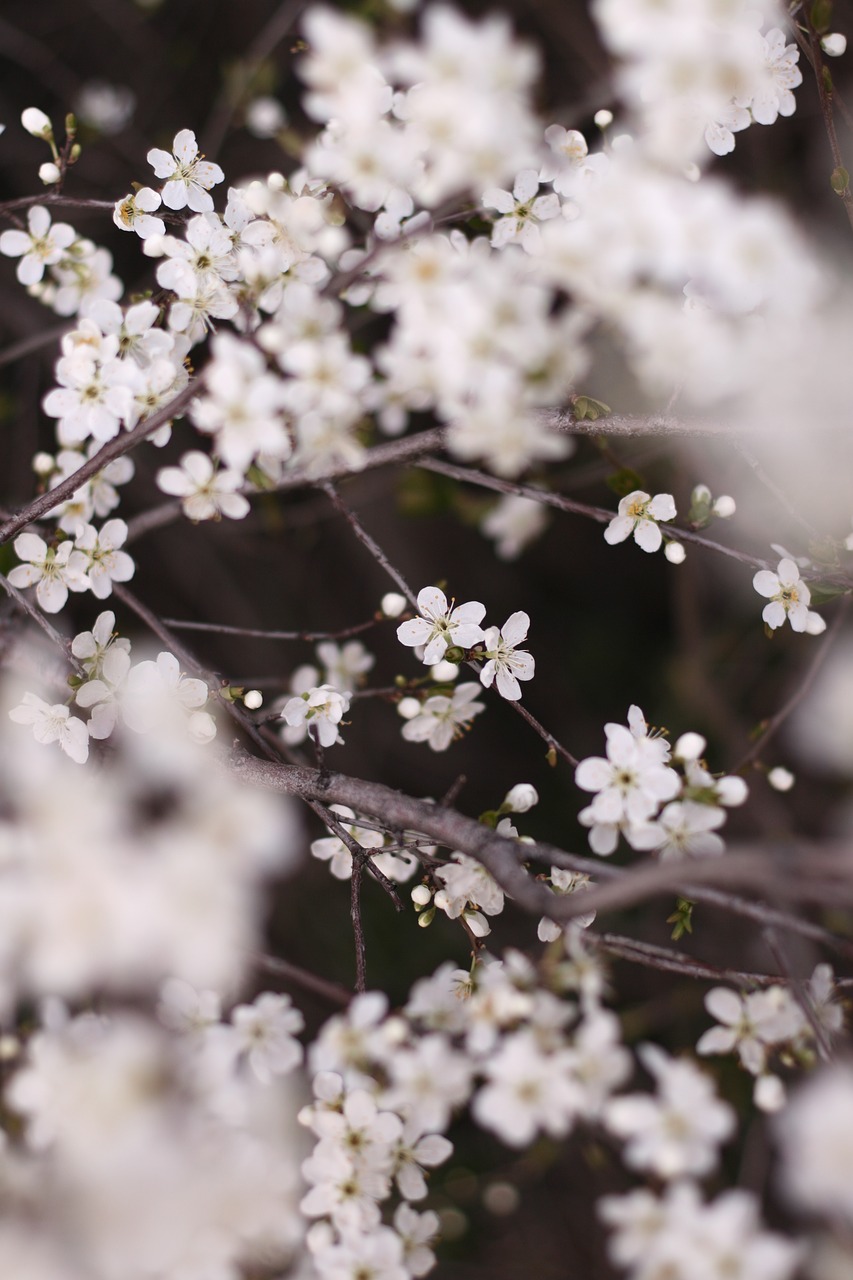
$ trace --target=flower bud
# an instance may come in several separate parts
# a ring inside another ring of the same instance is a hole
[[[44,452],[38,452],[33,458],[32,463],[32,467],[35,473],[40,476],[46,476],[51,474],[55,468],[55,460],[51,454]]]
[[[417,698],[411,697],[405,697],[399,702],[397,708],[397,712],[403,719],[410,720],[419,714],[421,710],[421,703]]]
[[[720,518],[729,518],[735,514],[736,508],[735,500],[730,495],[722,495],[714,501],[712,508],[713,514]]]
[[[514,785],[507,793],[502,804],[501,808],[507,812],[520,813],[527,812],[538,803],[539,799],[538,793],[532,784],[523,783]]]
[[[826,55],[833,57],[841,56],[846,52],[847,42],[846,36],[841,33],[836,32],[828,34],[820,40],[821,48]]]
[[[686,557],[686,553],[682,543],[671,541],[666,543],[664,552],[665,556],[670,563],[677,564],[683,563]]]
[[[383,614],[387,617],[392,618],[399,617],[405,609],[407,602],[404,596],[398,593],[391,592],[383,595],[380,605]]]
[[[61,172],[58,166],[52,162],[45,162],[39,167],[38,176],[44,185],[53,185],[59,182],[61,178]]]
[[[788,792],[794,785],[795,781],[795,777],[793,773],[781,766],[777,766],[769,771],[767,778],[771,786],[776,790],[782,792]]]
[[[605,130],[612,124],[614,117],[612,112],[607,109],[601,109],[594,114],[594,124],[601,130]]]
[[[30,107],[22,111],[21,122],[25,130],[35,137],[40,137],[47,140],[53,137],[53,127],[50,118],[38,108]]]
[[[253,689],[246,692],[243,700],[246,707],[250,710],[258,710],[263,704],[263,696],[259,690]]]
[[[419,884],[412,889],[411,894],[412,901],[417,906],[423,907],[430,903],[432,896],[431,892],[427,885]]]
[[[456,680],[459,673],[459,666],[457,664],[444,660],[430,667],[430,676],[438,683],[450,683]]]
[[[694,732],[687,732],[679,737],[674,746],[673,751],[674,756],[684,761],[699,760],[703,754],[707,743],[703,736]]]

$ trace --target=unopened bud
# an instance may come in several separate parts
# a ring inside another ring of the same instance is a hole
[[[694,732],[687,732],[679,737],[674,746],[673,751],[674,756],[684,761],[698,760],[703,754],[707,745],[706,740],[702,735]]]
[[[821,39],[821,48],[826,55],[833,57],[841,56],[846,52],[847,44],[846,36],[841,33],[836,32],[828,34]]]
[[[53,127],[50,118],[38,108],[30,107],[22,111],[21,122],[24,129],[32,135],[47,140],[53,137]]]
[[[794,785],[795,781],[795,777],[793,773],[781,766],[777,766],[770,770],[767,776],[768,781],[773,788],[781,792],[788,792]]]
[[[390,592],[383,596],[380,605],[382,611],[385,616],[391,618],[396,618],[405,610],[407,602],[404,596],[398,593]]]
[[[33,458],[32,463],[32,467],[35,473],[40,476],[46,476],[52,473],[55,467],[55,460],[51,454],[44,452],[38,452]]]
[[[61,178],[61,172],[58,166],[52,162],[45,162],[39,167],[38,174],[39,178],[44,185],[53,185],[58,183]]]
[[[501,806],[506,812],[522,813],[527,812],[538,803],[539,797],[535,787],[531,784],[522,783],[514,785],[507,793]]]
[[[421,713],[421,703],[417,698],[411,697],[402,698],[398,704],[397,709],[398,714],[405,720],[410,720]]]
[[[666,543],[664,553],[666,558],[670,563],[677,564],[683,563],[686,558],[686,553],[682,543],[671,541]]]
[[[419,884],[412,889],[411,894],[412,901],[417,906],[423,907],[429,904],[432,898],[431,890],[425,884]]]
[[[594,114],[594,124],[602,131],[606,129],[612,124],[614,117],[612,112],[608,109],[601,109]]]
[[[736,508],[736,502],[730,495],[722,495],[714,501],[712,509],[714,515],[720,518],[729,518],[735,514]]]
[[[263,704],[263,696],[259,690],[253,689],[246,692],[243,699],[245,706],[250,710],[258,710]]]

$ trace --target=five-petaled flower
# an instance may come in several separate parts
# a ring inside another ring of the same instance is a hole
[[[772,630],[782,626],[787,616],[793,630],[817,635],[825,629],[825,623],[820,615],[809,610],[810,596],[809,588],[801,579],[798,567],[792,559],[784,558],[779,562],[776,574],[768,570],[761,570],[753,577],[753,586],[758,593],[769,600],[762,613],[763,620]]]
[[[397,628],[397,636],[401,643],[410,647],[424,646],[423,660],[426,665],[433,665],[442,660],[447,650],[451,645],[469,649],[486,638],[480,624],[485,614],[485,606],[475,601],[466,603],[453,608],[442,591],[434,587],[425,587],[418,593],[417,602],[421,617],[404,622]]]
[[[0,252],[6,256],[21,258],[16,271],[18,281],[28,287],[42,280],[45,267],[59,263],[76,237],[76,233],[70,225],[62,223],[51,225],[51,218],[47,209],[38,205],[30,209],[28,215],[28,232],[17,230],[4,231],[0,237]]]
[[[670,494],[658,494],[652,497],[647,492],[636,490],[619,501],[618,513],[610,522],[604,533],[605,540],[612,545],[622,542],[632,534],[636,543],[645,551],[650,553],[658,550],[663,538],[657,521],[670,521],[677,515],[674,500]]]
[[[208,189],[224,180],[224,173],[218,165],[209,162],[200,157],[194,133],[187,128],[178,132],[174,138],[172,154],[157,148],[150,150],[146,156],[157,177],[166,181],[161,193],[163,204],[175,211],[187,206],[196,213],[212,212],[214,205]]]
[[[349,707],[350,699],[348,694],[339,692],[326,683],[289,700],[281,714],[286,723],[291,726],[307,725],[309,736],[323,748],[343,742],[338,727]]]
[[[532,679],[536,662],[530,654],[516,649],[526,638],[530,622],[529,616],[521,610],[512,614],[501,629],[490,627],[485,634],[485,648],[487,660],[480,673],[480,680],[484,687],[490,687],[494,681],[500,695],[506,699],[515,701],[521,699],[521,690],[518,681]]]
[[[65,605],[69,590],[80,592],[90,589],[90,581],[87,575],[88,560],[84,553],[76,549],[69,539],[52,548],[37,534],[23,533],[15,540],[14,549],[20,560],[28,562],[12,569],[8,575],[9,582],[16,588],[35,586],[38,603],[45,612],[58,613]]]

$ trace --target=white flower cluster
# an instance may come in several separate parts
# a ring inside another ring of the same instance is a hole
[[[612,1231],[610,1255],[613,1262],[626,1271],[631,1280],[643,1280],[654,1275],[666,1275],[669,1280],[725,1280],[728,1276],[752,1280],[791,1280],[800,1260],[800,1249],[788,1239],[763,1229],[755,1194],[745,1190],[726,1191],[706,1204],[696,1184],[686,1180],[673,1183],[659,1196],[649,1190],[636,1190],[621,1196],[605,1196],[600,1202],[600,1215]]]
[[[754,122],[767,125],[794,112],[796,104],[791,90],[802,82],[796,45],[788,45],[783,31],[773,24],[763,35],[760,26],[785,21],[784,7],[775,0],[736,0],[723,6],[710,0],[674,5],[657,5],[646,0],[594,0],[593,14],[605,43],[622,61],[617,80],[620,95],[634,112],[645,141],[668,160],[695,157],[702,138],[716,155],[725,155],[735,147],[733,134]]]
[[[579,813],[579,821],[590,830],[590,847],[604,857],[616,849],[620,832],[634,850],[653,851],[662,858],[722,854],[725,845],[716,831],[725,821],[725,808],[743,803],[747,795],[747,784],[739,777],[713,777],[700,760],[706,744],[700,734],[684,734],[672,749],[663,735],[650,733],[644,715],[638,706],[630,706],[627,727],[610,722],[605,726],[607,756],[582,759],[576,770],[575,783],[582,790],[595,793],[592,803]]]
[[[218,1010],[208,1010],[209,1025],[169,1031],[133,1013],[54,1018],[31,1038],[23,1061],[5,1086],[4,1103],[22,1122],[23,1138],[14,1154],[4,1151],[4,1173],[15,1192],[17,1215],[6,1216],[2,1232],[5,1256],[18,1277],[62,1277],[66,1280],[148,1280],[156,1276],[233,1274],[272,1262],[287,1267],[299,1250],[302,1231],[298,1210],[298,1165],[292,1145],[295,1098],[288,1087],[267,1088],[257,1067],[274,1061],[279,1077],[299,1062],[300,1045],[286,1059],[269,1051],[302,1025],[299,1015],[271,1017],[264,1002],[286,1003],[286,998],[265,994],[254,1005],[234,1010],[230,1025],[216,1022]],[[253,1031],[246,1039],[245,1013],[256,1014]],[[255,1070],[241,1068],[245,1051]],[[22,1222],[39,1225],[23,1233]]]
[[[261,882],[268,874],[291,867],[298,836],[289,811],[265,796],[249,792],[189,742],[160,734],[150,737],[126,737],[103,770],[79,770],[59,756],[52,758],[24,738],[5,752],[3,858],[0,874],[0,918],[2,922],[0,1012],[6,1019],[18,999],[57,996],[77,1001],[93,990],[139,993],[169,974],[224,991],[234,991],[244,972],[259,926]]]
[[[844,1025],[844,1012],[836,997],[833,970],[828,964],[819,964],[815,968],[805,996],[815,1025],[809,1020],[803,1007],[786,987],[772,985],[760,990],[738,994],[728,988],[715,987],[705,996],[705,1008],[719,1023],[704,1033],[697,1045],[697,1052],[704,1055],[737,1053],[741,1065],[756,1078],[755,1101],[763,1110],[778,1110],[785,1102],[784,1087],[780,1079],[768,1072],[769,1058],[774,1053],[789,1060],[804,1056],[815,1039],[815,1026],[827,1040],[840,1033]]]
[[[32,725],[36,742],[47,743],[58,741],[62,750],[79,764],[87,760],[89,738],[102,740],[111,736],[119,722],[137,734],[179,733],[200,745],[211,741],[216,735],[216,722],[206,707],[210,695],[205,681],[182,674],[177,657],[165,650],[155,660],[147,659],[131,664],[130,641],[115,634],[115,614],[110,610],[99,615],[91,632],[81,632],[72,640],[71,649],[83,672],[83,677],[72,677],[76,707],[92,712],[87,722],[71,714],[68,705],[50,705],[35,694],[25,693],[22,704],[8,713],[15,722]]]
[[[438,587],[425,587],[418,593],[417,602],[420,616],[403,622],[397,627],[397,639],[404,645],[415,649],[425,664],[431,667],[437,681],[455,679],[459,665],[444,661],[449,649],[472,650],[471,658],[484,660],[479,672],[480,682],[486,689],[494,684],[503,698],[516,702],[522,696],[519,681],[531,679],[535,671],[535,659],[519,646],[525,641],[530,623],[529,615],[521,611],[513,613],[501,627],[481,628],[486,609],[477,600],[455,606]],[[402,735],[409,741],[428,741],[434,751],[444,750],[485,706],[474,700],[478,691],[476,683],[459,684],[450,695],[432,694],[421,703],[416,699],[404,699],[399,708],[408,717]]]

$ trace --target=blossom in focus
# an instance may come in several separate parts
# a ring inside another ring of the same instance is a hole
[[[489,189],[482,194],[482,205],[488,209],[494,209],[501,215],[494,224],[491,240],[492,247],[500,248],[516,242],[529,253],[535,253],[539,243],[538,223],[559,216],[561,209],[559,197],[554,192],[538,196],[540,177],[535,169],[525,169],[520,172],[515,181],[512,193],[502,189]]]
[[[135,572],[135,564],[130,555],[120,549],[127,537],[128,525],[121,519],[108,520],[98,531],[91,525],[82,525],[78,530],[75,546],[87,559],[86,570],[90,589],[99,599],[104,599],[112,593],[113,581],[122,583],[130,580]]]
[[[809,588],[801,578],[798,565],[787,557],[779,562],[776,574],[766,569],[757,572],[753,579],[754,589],[762,596],[770,600],[762,612],[762,617],[766,624],[774,630],[784,624],[787,617],[794,631],[820,634],[826,627],[821,616],[807,609],[811,598]]]
[[[166,180],[161,193],[163,202],[169,209],[178,210],[188,207],[196,213],[213,212],[213,200],[209,193],[210,188],[224,180],[224,174],[219,166],[204,160],[199,154],[195,136],[192,131],[185,129],[178,132],[174,138],[172,154],[157,148],[149,151],[147,157],[157,177]]]
[[[113,213],[113,221],[119,229],[134,232],[143,240],[155,235],[165,235],[165,224],[162,218],[152,216],[162,203],[161,196],[151,188],[144,187],[128,195],[116,203]]]
[[[343,742],[338,727],[350,704],[349,696],[334,689],[331,685],[323,684],[289,700],[282,711],[282,717],[290,727],[306,725],[310,737],[322,747],[326,747]]]
[[[526,638],[530,622],[529,616],[521,610],[512,614],[500,630],[496,627],[487,628],[484,641],[486,661],[480,673],[480,680],[484,687],[490,687],[494,681],[501,696],[514,701],[521,698],[521,690],[518,681],[532,679],[536,662],[530,654],[517,648]]]
[[[673,498],[668,494],[658,494],[653,497],[642,491],[634,491],[620,500],[617,515],[612,519],[604,533],[605,540],[612,545],[622,542],[632,534],[637,545],[650,554],[661,547],[662,535],[657,521],[668,521],[675,518],[676,510]]]
[[[36,204],[29,210],[27,218],[29,231],[7,230],[0,235],[0,253],[6,256],[21,258],[15,273],[21,284],[29,286],[41,281],[46,267],[58,263],[77,236],[71,225],[60,223],[51,226],[51,218],[47,208]]]
[[[33,533],[23,533],[15,540],[14,549],[20,560],[30,562],[15,567],[8,573],[8,580],[15,587],[36,586],[36,596],[40,607],[49,613],[58,613],[65,605],[69,590],[79,592],[87,590],[90,584],[87,574],[88,561],[84,553],[74,548],[74,544],[69,539],[50,549],[42,538]]]
[[[401,643],[409,647],[424,646],[423,662],[430,666],[440,661],[452,644],[468,650],[484,639],[484,632],[479,625],[485,614],[485,606],[475,600],[452,608],[443,592],[435,587],[425,587],[418,593],[417,602],[421,617],[404,622],[397,628],[397,636]]]

